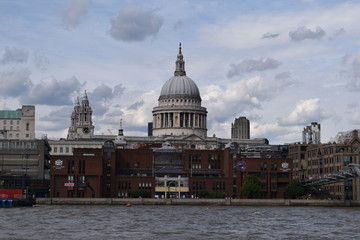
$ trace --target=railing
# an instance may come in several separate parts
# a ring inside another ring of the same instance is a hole
[[[328,174],[321,177],[309,178],[302,181],[303,186],[317,186],[326,185],[339,182],[346,182],[350,180],[352,180],[356,178],[360,178],[360,165],[358,164],[350,164],[346,166],[345,166],[343,170],[342,170],[337,173]]]

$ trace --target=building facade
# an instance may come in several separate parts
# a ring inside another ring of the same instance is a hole
[[[334,174],[340,173],[346,166],[352,163],[355,164],[359,164],[360,144],[360,140],[358,136],[358,131],[354,129],[351,140],[346,143],[340,143],[312,144],[297,144],[289,145],[289,158],[293,159],[293,175],[295,179],[304,180],[318,178],[320,178]],[[339,182],[326,185],[319,187],[322,191],[326,191],[335,199],[344,199],[360,200],[360,179],[356,179],[346,182]]]
[[[321,142],[321,133],[320,124],[316,122],[312,122],[309,126],[307,126],[303,129],[302,136],[302,141],[303,143],[312,144],[320,144]]]
[[[28,185],[32,194],[43,197],[48,196],[49,190],[49,186],[50,174],[49,170],[50,166],[50,146],[45,138],[41,140],[0,140],[0,176],[5,177],[23,177],[27,179]]]
[[[285,189],[291,178],[292,163],[290,159],[281,157],[277,153],[270,156],[268,151],[266,159],[262,156],[250,158],[240,153],[239,149],[235,150],[228,148],[221,150],[212,150],[178,149],[166,143],[161,146],[146,147],[138,149],[117,149],[114,141],[106,141],[101,149],[75,149],[73,155],[59,155],[53,158],[51,165],[51,197],[119,197],[123,198],[130,197],[139,192],[147,192],[149,197],[164,198],[195,198],[200,196],[204,191],[210,194],[214,194],[219,197],[243,198],[240,189],[244,182],[246,175],[251,174],[258,176],[261,183],[260,198],[280,198],[285,197]]]
[[[0,139],[8,139],[35,140],[35,106],[29,105],[24,105],[21,109],[13,110],[0,110]]]
[[[153,108],[153,123],[152,136],[164,136],[168,135],[183,136],[193,134],[203,138],[207,137],[207,112],[206,108],[201,106],[201,101],[200,92],[196,84],[193,80],[186,76],[185,65],[181,48],[181,44],[180,44],[176,62],[176,68],[173,77],[166,81],[162,88],[158,102],[158,106]]]
[[[233,124],[232,122],[231,129],[231,138],[234,139],[250,139],[250,121],[244,117],[238,117],[240,118],[235,118],[235,120]]]
[[[94,137],[94,128],[92,121],[92,109],[90,106],[86,91],[85,91],[80,104],[79,99],[80,98],[77,98],[76,103],[74,107],[74,109],[71,115],[71,124],[69,128],[68,133],[67,139],[69,140],[82,139],[89,139],[93,137]]]

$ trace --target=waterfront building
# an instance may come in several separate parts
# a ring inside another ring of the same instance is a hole
[[[42,139],[35,139],[35,106],[31,105],[24,105],[21,109],[13,110],[0,110],[0,188],[2,183],[6,184],[10,181],[14,181],[14,185],[25,186],[28,188],[29,193],[39,196],[47,196],[49,192],[49,182],[50,176],[49,169],[51,148],[46,138]]]
[[[293,177],[296,179],[302,180],[322,177],[341,172],[346,166],[352,163],[355,164],[359,164],[360,144],[360,140],[358,136],[358,130],[353,130],[351,139],[345,143],[339,143],[331,142],[323,144],[295,144],[289,145],[289,158],[293,159]],[[345,199],[360,200],[360,179],[355,179],[348,182],[339,182],[326,185],[319,187],[322,191],[326,191],[335,198],[340,199]]]
[[[21,179],[27,179],[27,187],[29,188],[29,192],[37,196],[42,196],[40,197],[48,196],[50,175],[49,171],[50,165],[50,146],[48,143],[47,139],[36,139],[34,140],[0,140],[0,177],[6,179],[10,177],[15,178],[19,176],[25,176]]]
[[[24,105],[21,109],[13,110],[0,110],[0,139],[8,139],[35,140],[35,106],[29,105]]]
[[[251,174],[258,176],[261,183],[260,198],[284,198],[286,186],[292,178],[292,160],[281,156],[281,152],[268,150],[261,155],[249,157],[249,154],[241,154],[241,149],[235,144],[224,149],[214,150],[179,149],[167,143],[160,145],[144,146],[138,149],[118,149],[113,141],[107,139],[101,149],[76,148],[73,155],[57,155],[51,162],[51,197],[133,197],[137,194],[147,192],[149,197],[166,198],[196,198],[205,192],[213,196],[222,197],[243,198],[239,188],[244,184],[246,175]]]
[[[240,118],[235,118],[235,120],[233,124],[232,122],[231,129],[231,138],[234,139],[250,139],[250,121],[244,117],[238,117]]]
[[[149,129],[147,137],[127,136],[124,132],[121,120],[118,135],[95,135],[89,98],[85,94],[81,103],[77,100],[74,107],[67,139],[49,140],[52,147],[51,174],[51,197],[129,197],[140,191],[148,191],[151,197],[165,198],[172,197],[180,198],[187,197],[198,197],[203,191],[225,197],[243,197],[239,190],[247,174],[254,174],[260,178],[262,198],[279,198],[284,197],[285,185],[290,181],[292,164],[290,160],[286,158],[282,152],[274,149],[265,138],[253,139],[247,138],[225,139],[214,136],[207,136],[207,109],[201,105],[201,98],[199,89],[193,80],[186,76],[184,59],[180,45],[175,66],[174,75],[164,83],[158,101],[158,106],[153,108],[153,122],[148,124]],[[248,168],[239,167],[239,162],[245,164]],[[280,167],[284,164],[287,168]]]

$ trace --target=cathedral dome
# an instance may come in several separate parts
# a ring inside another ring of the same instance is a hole
[[[200,93],[198,88],[195,82],[190,78],[186,76],[185,68],[185,64],[181,50],[181,44],[180,44],[176,62],[176,69],[174,73],[174,76],[167,80],[163,86],[160,95],[159,100],[171,98],[187,98],[199,100],[201,101]]]
[[[177,97],[180,97],[196,99],[201,99],[200,97],[200,93],[198,88],[194,81],[188,77],[184,75],[185,76],[174,76],[167,80],[163,86],[160,95],[159,100],[162,99]]]

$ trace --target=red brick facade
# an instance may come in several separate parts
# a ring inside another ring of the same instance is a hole
[[[217,193],[217,196],[240,198],[245,197],[240,194],[240,189],[247,174],[257,175],[261,183],[260,198],[283,198],[286,186],[292,178],[292,160],[285,158],[242,158],[240,153],[231,153],[229,148],[222,150],[195,150],[185,149],[181,150],[171,149],[115,149],[111,141],[105,144],[103,149],[74,149],[74,156],[57,156],[51,160],[51,197],[130,197],[134,192],[147,191],[153,197],[165,198],[170,197],[179,197],[184,198],[199,197],[202,192]]]

